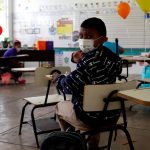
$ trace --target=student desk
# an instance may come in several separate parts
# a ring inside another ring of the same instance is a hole
[[[127,74],[126,79],[128,76],[128,67],[133,66],[131,65],[137,62],[146,62],[150,63],[150,58],[149,58],[142,56],[138,55],[140,56],[121,56],[122,62],[123,60],[125,67],[126,65],[127,70]]]
[[[141,80],[143,79],[137,81],[140,83],[137,85],[137,89],[138,88],[143,84],[150,84],[150,79],[148,78],[144,78],[146,79]]]
[[[28,67],[26,68],[11,68],[11,71],[16,72],[35,72],[36,68],[37,67]]]
[[[34,114],[37,109],[56,105],[59,102],[63,100],[63,96],[61,96],[57,94],[52,94],[48,95],[49,93],[50,85],[51,81],[49,79],[48,86],[46,96],[46,98],[44,94],[44,96],[28,97],[23,99],[26,101],[26,102],[24,106],[23,105],[22,110],[20,122],[19,135],[21,134],[22,129],[22,125],[27,123],[33,126],[34,133],[37,146],[38,148],[39,146],[38,135],[46,133],[49,133],[53,131],[57,131],[60,130],[59,124],[55,121],[55,116],[46,118],[41,118],[35,119],[35,114]],[[33,106],[30,113],[31,113],[31,121],[28,121],[30,122],[24,120],[24,115],[26,111],[24,110],[26,109],[28,105],[30,105],[31,104]]]
[[[21,54],[19,55],[7,57],[0,57],[0,61],[1,65],[3,64],[4,65],[8,63],[9,62],[17,60],[18,61],[24,59],[26,59],[30,56],[27,54]]]
[[[119,97],[127,100],[130,101],[146,106],[150,106],[150,88],[146,88],[144,89],[135,89],[120,91],[117,93],[118,98]]]
[[[124,56],[120,57],[123,59],[121,60],[126,60],[130,63],[143,62],[145,61],[146,62],[150,63],[150,58],[142,56],[138,55],[140,56]]]
[[[141,80],[143,79],[137,81],[140,81],[138,82],[146,83],[150,83],[150,79],[148,78],[144,78],[146,79]]]

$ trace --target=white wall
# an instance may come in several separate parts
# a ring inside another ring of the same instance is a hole
[[[7,21],[8,30],[8,34],[11,40],[13,37],[13,23],[12,25],[13,19],[12,21],[13,17],[13,0],[7,0],[7,5],[8,3],[7,7],[8,7],[7,11],[8,23]]]
[[[70,40],[60,39],[60,35],[49,35],[48,28],[53,25],[57,28],[57,20],[61,18],[68,18],[73,21],[73,30],[79,30],[80,24],[83,20],[89,17],[99,17],[105,21],[108,32],[108,36],[110,41],[114,41],[115,38],[119,38],[119,44],[124,47],[131,48],[150,48],[150,29],[149,31],[150,24],[150,19],[144,19],[144,14],[137,5],[134,0],[128,0],[130,4],[131,11],[127,19],[123,20],[117,13],[116,9],[118,4],[121,0],[14,0],[14,4],[13,6],[14,10],[13,17],[13,26],[14,24],[13,32],[14,38],[20,39],[23,44],[28,44],[29,47],[39,39],[54,40],[54,47],[68,47],[72,46],[72,34],[64,36],[70,37]],[[27,34],[25,29],[31,29],[34,28],[40,28],[40,34]],[[137,65],[130,69],[128,73],[136,73],[141,74],[141,67]]]
[[[143,67],[144,66],[140,66],[139,63],[135,63],[137,64],[133,64],[130,68],[129,66],[128,71],[129,75],[136,74],[137,74],[141,75]],[[127,73],[127,69],[125,68],[124,67],[122,73],[125,74]]]
[[[134,48],[145,48],[143,47],[150,48],[150,32],[149,28],[150,24],[150,19],[144,20],[144,14],[139,8],[133,0],[129,0],[131,8],[131,11],[127,19],[123,20],[117,13],[116,9],[118,4],[120,0],[74,0],[32,0],[14,0],[14,23],[13,21],[14,27],[14,38],[19,38],[24,44],[28,44],[30,47],[34,43],[39,39],[54,40],[55,47],[67,47],[72,46],[72,34],[65,35],[69,39],[60,39],[61,35],[56,34],[54,35],[50,35],[48,30],[52,25],[57,28],[57,20],[61,18],[68,18],[73,21],[73,31],[78,30],[82,21],[89,17],[98,17],[104,20],[106,24],[108,32],[108,36],[110,41],[114,41],[115,38],[119,38],[119,42],[123,47]],[[26,29],[30,29],[33,28],[40,28],[40,34],[34,34],[26,33]],[[144,25],[145,22],[145,27]]]

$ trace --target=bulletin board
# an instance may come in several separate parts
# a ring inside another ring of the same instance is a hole
[[[119,40],[119,44],[126,48],[150,48],[150,29],[149,31],[150,23],[150,19],[145,19],[144,13],[138,7],[134,0],[128,0],[131,8],[131,11],[128,17],[124,20],[118,15],[116,10],[117,6],[120,1],[118,0],[95,0],[91,1],[85,0],[76,1],[65,3],[62,0],[61,3],[51,3],[51,0],[44,0],[14,0],[14,15],[13,13],[14,18],[13,27],[14,39],[18,39],[22,41],[22,43],[31,46],[39,39],[50,40],[54,40],[54,47],[74,47],[74,40],[73,33],[78,33],[80,26],[81,22],[86,19],[90,17],[96,17],[100,18],[105,22],[107,29],[107,35],[110,41],[114,41],[117,37]]]

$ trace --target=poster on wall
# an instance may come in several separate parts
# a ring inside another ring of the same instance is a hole
[[[50,36],[51,35],[56,35],[57,32],[57,28],[53,25],[51,25],[49,29]]]
[[[0,0],[0,11],[3,11],[4,9],[4,0]]]
[[[73,52],[74,51],[71,51],[67,52],[68,51],[55,50],[55,64],[56,68],[58,66],[70,66],[71,70],[71,71],[75,70],[76,66],[76,64],[72,63],[71,60],[71,56]]]
[[[63,51],[55,50],[55,66],[63,66]]]
[[[73,21],[68,18],[62,18],[58,20],[57,23],[57,34],[60,35],[68,35],[72,34],[73,28]]]

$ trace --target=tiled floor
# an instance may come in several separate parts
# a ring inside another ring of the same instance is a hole
[[[13,84],[5,86],[6,85],[0,85],[0,149],[7,150],[36,150],[36,144],[35,139],[33,133],[32,127],[28,125],[24,125],[22,131],[22,135],[18,135],[20,117],[21,113],[22,106],[23,106],[25,102],[21,98],[32,96],[36,96],[45,94],[46,88],[37,86],[34,83],[34,77],[30,75],[31,76],[25,76],[27,83],[24,85],[17,85]],[[134,106],[132,111],[127,111],[128,121],[128,129],[131,135],[134,142],[135,150],[149,150],[150,144],[149,140],[150,136],[150,108],[138,105],[137,105],[135,106]],[[122,132],[118,132],[118,134],[117,141],[113,142],[112,146],[112,150],[129,150],[129,148],[124,135]],[[52,115],[53,108],[47,108],[45,109],[39,110],[36,114],[37,117],[43,117]],[[107,135],[106,133],[101,135],[101,145],[105,145],[107,141]],[[40,134],[39,139],[40,142],[44,139],[46,135],[41,135]],[[30,120],[29,111],[28,109],[26,117],[25,115],[26,120]],[[53,87],[52,92],[56,92]]]

